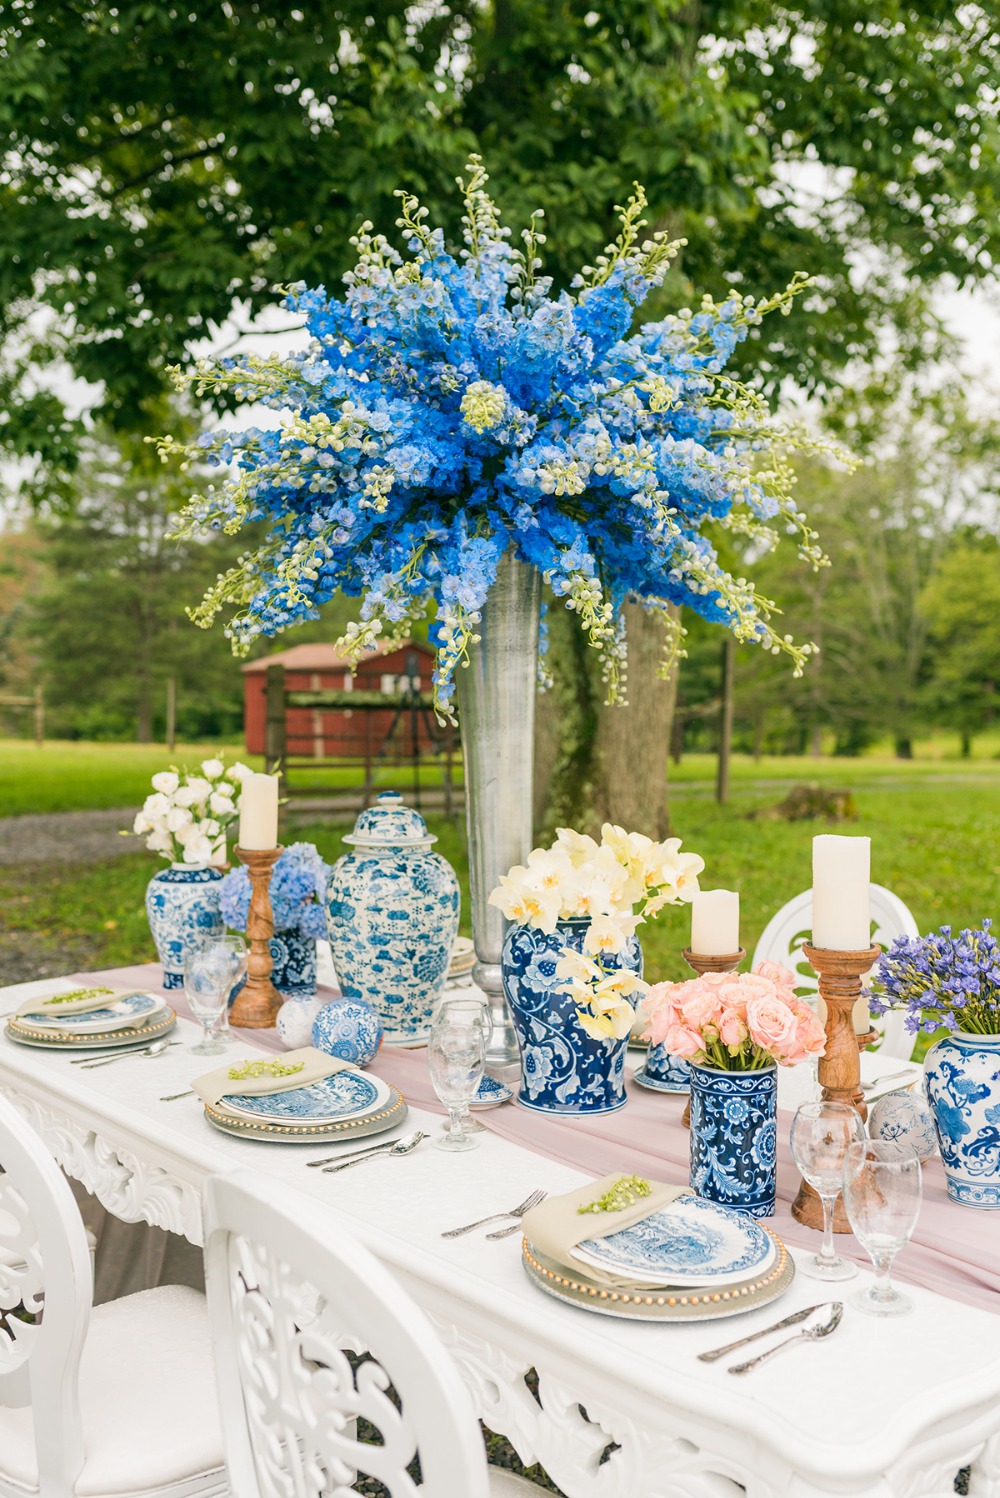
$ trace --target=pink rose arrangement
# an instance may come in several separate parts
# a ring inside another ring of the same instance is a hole
[[[794,993],[795,976],[786,968],[773,962],[760,962],[750,974],[710,973],[682,982],[650,986],[637,1010],[636,1033],[685,1061],[725,1070],[750,1071],[776,1064],[790,1066],[825,1053],[825,1032],[812,1008]]]

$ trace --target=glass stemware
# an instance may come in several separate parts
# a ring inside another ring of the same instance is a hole
[[[484,1054],[488,1053],[493,1031],[493,1020],[489,1004],[486,999],[469,996],[460,998],[447,998],[441,1004],[437,1013],[447,1010],[453,1022],[478,1024],[482,1028],[484,1040]],[[463,1130],[467,1133],[480,1133],[487,1132],[483,1124],[476,1120],[466,1104],[462,1116]],[[451,1125],[445,1124],[446,1129]]]
[[[843,1169],[843,1186],[845,1207],[853,1232],[871,1258],[876,1270],[876,1278],[870,1286],[856,1291],[851,1298],[852,1305],[870,1314],[884,1316],[905,1314],[913,1309],[913,1300],[891,1286],[891,1269],[894,1258],[910,1239],[918,1220],[922,1196],[922,1177],[920,1163],[916,1156],[900,1155],[898,1143],[870,1139],[850,1144],[846,1154]]]
[[[458,1016],[450,1017],[445,1005],[433,1021],[428,1047],[428,1068],[435,1093],[448,1110],[449,1122],[446,1132],[432,1142],[438,1148],[450,1151],[464,1151],[476,1147],[479,1142],[464,1129],[464,1114],[482,1079],[486,1046],[483,1029],[480,1024]]]
[[[233,985],[233,963],[228,951],[208,944],[186,957],[183,975],[184,991],[193,1015],[201,1022],[203,1033],[201,1040],[191,1048],[192,1053],[198,1055],[224,1054],[230,992]]]
[[[792,1123],[790,1141],[793,1157],[802,1176],[821,1198],[823,1213],[823,1237],[819,1253],[799,1266],[800,1272],[806,1276],[829,1281],[849,1279],[857,1275],[857,1267],[839,1256],[834,1247],[833,1218],[836,1199],[842,1188],[844,1163],[848,1148],[853,1142],[864,1140],[864,1128],[860,1117],[852,1106],[837,1102],[821,1100],[803,1104],[798,1109]]]
[[[222,936],[209,938],[201,944],[201,951],[212,951],[224,955],[231,968],[231,987],[228,1000],[230,1006],[234,1001],[246,977],[249,954],[246,942],[241,934],[228,933]]]

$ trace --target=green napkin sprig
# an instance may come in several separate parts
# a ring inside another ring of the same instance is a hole
[[[116,991],[106,987],[94,987],[92,988],[79,988],[60,995],[56,995],[45,1001],[47,1006],[52,1006],[60,1004],[83,1001],[100,996],[111,995]]]
[[[619,1177],[603,1195],[591,1203],[579,1206],[576,1210],[579,1214],[623,1211],[640,1199],[650,1196],[652,1189],[649,1180],[634,1175]]]
[[[275,1061],[256,1061],[247,1061],[231,1067],[228,1072],[229,1078],[234,1081],[242,1081],[267,1076],[276,1078],[293,1075],[304,1069],[304,1062],[291,1064]]]

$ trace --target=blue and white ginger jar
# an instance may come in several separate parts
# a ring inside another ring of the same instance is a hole
[[[373,1060],[382,1042],[383,1030],[378,1017],[370,1006],[359,1001],[345,999],[326,1003],[319,1008],[314,1018],[311,1037],[313,1046],[327,1054],[363,1067]]]
[[[160,871],[151,880],[146,890],[145,904],[149,925],[163,969],[163,987],[168,990],[183,988],[184,963],[187,957],[209,938],[223,935],[224,925],[221,914],[218,887],[223,876],[219,869],[205,865],[174,864]]]
[[[776,1066],[750,1071],[727,1071],[690,1063],[690,1184],[698,1195],[719,1205],[747,1212],[757,1218],[774,1216],[776,1183]]]
[[[508,928],[501,955],[503,985],[518,1041],[522,1072],[518,1103],[537,1111],[564,1114],[602,1114],[624,1106],[625,1057],[629,1038],[592,1038],[578,1022],[578,1002],[555,972],[564,947],[581,952],[590,920],[560,921],[551,935],[533,927],[513,925]],[[642,953],[638,941],[632,936],[621,954],[604,955],[604,964],[610,971],[625,968],[642,975]]]
[[[388,1044],[423,1044],[429,1036],[432,1014],[442,991],[458,926],[460,894],[457,878],[447,861],[431,850],[436,838],[429,833],[422,817],[393,792],[384,793],[358,817],[352,834],[343,840],[353,847],[334,864],[327,891],[328,926],[333,962],[344,998],[362,1000],[378,1014]]]
[[[962,1205],[990,1209],[1000,1209],[1000,1036],[956,1032],[933,1044],[925,1059],[925,1084],[929,1103],[934,1116],[949,1198]]]
[[[269,943],[273,965],[271,977],[275,987],[284,998],[296,1000],[304,999],[315,996],[317,959],[316,939],[304,936],[297,931],[275,932]]]

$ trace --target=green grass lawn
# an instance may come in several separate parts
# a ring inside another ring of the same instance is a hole
[[[909,905],[923,930],[947,921],[960,926],[996,912],[1000,839],[1000,762],[992,759],[946,760],[924,755],[908,763],[874,755],[860,759],[734,759],[731,805],[720,809],[711,797],[714,762],[710,756],[690,756],[671,770],[670,802],[675,834],[706,859],[705,887],[731,887],[741,891],[743,941],[750,951],[769,916],[810,882],[811,838],[824,824],[748,820],[748,812],[780,801],[788,786],[807,779],[854,789],[860,819],[842,829],[871,836],[873,879],[891,888]],[[143,908],[144,887],[159,863],[140,851],[96,866],[0,867],[0,923],[43,942],[82,941],[100,965],[133,962],[153,955]],[[5,811],[26,812],[135,804],[144,794],[150,774],[166,762],[163,746],[69,744],[43,747],[0,740],[0,803]],[[678,977],[685,971],[679,955],[688,938],[687,910],[670,908],[641,931],[649,978]],[[439,849],[457,868],[464,892],[463,931],[468,931],[467,866],[463,825],[431,816]],[[314,841],[329,861],[343,852],[344,822],[299,822],[292,835]],[[176,751],[175,762],[195,761],[210,750],[194,746]]]

